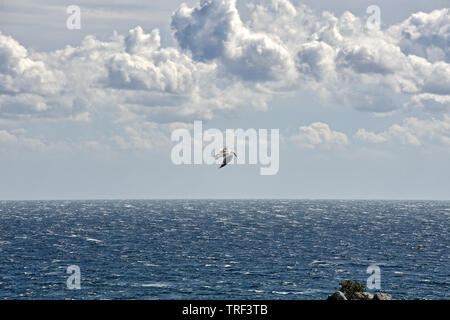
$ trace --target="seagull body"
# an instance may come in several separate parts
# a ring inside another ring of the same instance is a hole
[[[230,150],[229,151],[227,147],[225,147],[220,153],[215,156],[215,158],[216,160],[222,157],[223,157],[223,161],[219,169],[227,165],[228,163],[232,161],[233,157],[237,157],[237,155],[234,151]]]

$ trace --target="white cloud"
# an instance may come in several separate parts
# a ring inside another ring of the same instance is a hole
[[[302,75],[310,75],[317,81],[332,81],[337,79],[335,60],[336,56],[336,51],[331,46],[324,42],[314,41],[303,44],[297,54],[297,66]]]
[[[315,122],[308,126],[303,126],[299,127],[299,133],[290,138],[304,148],[308,148],[313,149],[319,146],[323,147],[328,148],[335,146],[344,146],[350,143],[349,142],[346,134],[341,132],[331,130],[328,125],[328,124],[320,122]]]
[[[130,30],[126,36],[115,35],[109,41],[101,41],[92,36],[86,37],[80,45],[50,52],[30,53],[14,39],[0,34],[0,98],[5,102],[0,109],[1,114],[11,117],[21,114],[55,118],[64,117],[74,119],[80,118],[93,108],[116,109],[121,106],[159,107],[160,117],[178,121],[187,114],[201,118],[210,118],[224,111],[251,104],[263,110],[274,92],[304,90],[315,92],[324,98],[370,112],[388,112],[402,107],[399,94],[414,97],[429,95],[448,95],[450,91],[450,66],[447,59],[432,59],[426,54],[413,55],[404,43],[405,39],[419,46],[429,42],[447,52],[449,35],[448,9],[416,14],[404,21],[385,30],[368,30],[361,19],[346,11],[340,18],[326,12],[317,15],[304,5],[294,5],[287,0],[273,0],[265,6],[254,5],[248,21],[242,22],[234,0],[203,1],[193,9],[184,4],[172,15],[172,23],[175,36],[182,51],[174,47],[161,47],[159,30],[155,29],[147,33],[139,26]]]
[[[45,95],[54,94],[62,89],[65,80],[64,75],[56,70],[50,70],[43,61],[33,59],[25,48],[12,38],[4,35],[0,31],[0,94],[5,93],[15,94],[18,93],[35,93]]]
[[[317,28],[309,39],[304,40],[304,36],[300,35],[298,40],[301,44],[298,49],[297,56],[297,64],[300,80],[299,84],[317,92],[325,99],[331,99],[345,105],[350,105],[358,109],[374,112],[389,112],[394,109],[400,109],[403,104],[398,102],[404,97],[421,94],[447,94],[450,90],[450,65],[447,60],[441,61],[435,61],[426,57],[409,54],[403,50],[401,43],[402,37],[393,31],[396,26],[386,30],[371,30],[367,29],[361,19],[346,11],[342,16],[338,18],[328,13],[324,13],[321,20],[317,17]],[[430,30],[427,31],[431,42],[433,31],[437,28],[434,23],[442,26],[437,33],[448,38],[450,31],[450,24],[433,17],[448,14],[447,8],[430,14],[421,13],[421,17],[428,17]],[[449,41],[435,41],[435,45],[447,50]]]
[[[122,114],[120,111],[122,106],[139,106],[131,109],[135,111],[143,108],[154,107],[165,110],[167,120],[181,118],[190,105],[197,104],[196,116],[200,118],[209,113],[209,108],[214,109],[204,103],[216,86],[214,79],[216,70],[215,64],[207,64],[195,61],[175,48],[161,48],[159,38],[159,31],[155,29],[148,35],[140,27],[136,27],[125,37],[116,34],[108,41],[101,41],[92,36],[86,37],[78,48],[69,46],[63,49],[50,52],[38,52],[33,54],[33,59],[29,59],[26,50],[11,38],[2,36],[0,40],[5,40],[0,48],[0,68],[4,71],[0,75],[0,113],[1,117],[21,119],[35,117],[46,119],[70,119],[80,121],[93,120],[92,116],[100,110],[102,114]],[[32,71],[35,78],[27,77],[26,73],[17,71],[20,65],[26,65],[28,69],[45,68],[45,70]],[[53,74],[63,75],[63,80],[56,86],[49,80]]]
[[[44,113],[48,110],[48,106],[44,97],[36,94],[24,93],[14,95],[0,95],[0,112],[3,116],[28,115]]]
[[[378,134],[371,132],[367,131],[364,129],[360,129],[355,133],[354,137],[363,141],[366,141],[372,143],[382,143],[387,141],[387,138],[382,134]]]
[[[152,133],[158,141],[166,123],[189,123],[196,119],[210,119],[219,115],[229,115],[243,108],[267,109],[268,103],[275,94],[305,91],[337,104],[368,112],[389,114],[403,108],[445,114],[449,113],[450,79],[449,48],[450,26],[448,9],[416,14],[402,22],[383,30],[369,30],[362,19],[347,11],[338,18],[329,12],[317,14],[305,6],[285,0],[273,0],[264,5],[251,5],[247,21],[243,21],[237,9],[235,0],[203,1],[192,9],[183,3],[172,16],[172,28],[179,47],[162,47],[158,29],[145,31],[139,26],[131,30],[124,36],[116,34],[110,39],[102,41],[88,35],[79,46],[46,52],[30,52],[15,40],[0,33],[0,117],[11,120],[38,119],[63,119],[95,123],[99,119],[108,121],[123,131],[119,140],[128,137],[132,146],[153,146],[157,144],[140,141],[138,136],[148,140]],[[344,144],[349,142],[345,135],[316,125],[302,132],[306,146]],[[356,136],[363,140],[381,142],[392,137],[409,144],[418,144],[423,138],[399,125],[381,136],[363,130]]]
[[[194,59],[202,61],[214,61],[219,63],[221,70],[236,75],[242,79],[257,82],[263,82],[267,80],[278,80],[278,86],[288,90],[305,90],[316,92],[322,98],[370,112],[389,112],[402,107],[402,96],[406,96],[429,93],[438,94],[446,94],[450,89],[449,81],[445,81],[450,75],[450,65],[444,61],[437,61],[420,56],[411,55],[403,50],[401,43],[403,33],[398,32],[414,19],[411,19],[385,30],[369,30],[361,19],[346,11],[340,18],[326,12],[318,16],[305,6],[300,4],[295,6],[287,0],[274,0],[265,5],[254,5],[248,22],[242,22],[233,0],[213,1],[204,1],[194,9],[183,4],[173,17],[172,22],[176,38],[182,48],[190,51]],[[426,25],[415,32],[422,32],[430,37],[435,33],[447,38],[449,26],[446,19],[439,19],[448,12],[444,9],[427,14],[422,12],[420,16],[427,21]],[[447,49],[447,42],[439,41],[435,45]],[[291,59],[295,60],[296,71],[291,69]],[[254,45],[255,38],[262,42]],[[289,62],[284,66],[280,60]],[[281,81],[279,76],[290,81]],[[273,87],[273,82],[265,87]]]
[[[372,143],[387,143],[385,142],[415,146],[438,144],[450,147],[450,116],[445,115],[442,120],[433,118],[424,120],[412,117],[405,119],[402,124],[395,124],[389,127],[386,131],[379,133],[369,132],[364,129],[359,129],[354,136],[355,138]]]
[[[428,112],[435,113],[450,113],[450,95],[441,95],[425,93],[426,94],[421,94],[413,96],[410,101],[406,105],[406,107],[412,109],[417,109]]]
[[[411,54],[425,58],[431,62],[446,61],[450,61],[450,15],[448,7],[440,10],[435,10],[429,13],[419,12],[412,15],[407,19],[401,23],[390,27],[388,31],[392,36],[396,38],[401,49],[407,55]]]
[[[225,71],[237,76],[242,79],[250,81],[282,81],[295,75],[293,57],[281,41],[265,33],[252,31],[242,22],[234,0],[223,0],[221,1],[203,1],[195,8],[190,8],[183,3],[172,17],[172,26],[175,31],[174,35],[182,49],[187,49],[191,52],[194,59],[202,61],[212,61],[216,60],[223,66]]]
[[[145,55],[146,53],[151,54],[160,47],[161,37],[160,39],[160,34],[158,29],[153,29],[150,34],[146,34],[143,29],[139,25],[135,28],[130,30],[129,33],[125,39],[125,50],[131,54],[142,53]]]
[[[130,30],[124,41],[125,45],[124,52],[121,50],[111,55],[105,62],[107,76],[105,80],[106,86],[121,89],[142,90],[162,92],[173,94],[189,94],[196,90],[201,77],[211,77],[215,69],[215,65],[208,65],[194,61],[174,48],[162,48],[160,44],[159,30],[155,29],[149,34],[145,34],[140,26]]]
[[[45,143],[40,139],[34,138],[30,138],[23,135],[17,129],[15,134],[6,130],[0,130],[0,149],[5,148],[9,149],[20,148],[25,148],[35,150],[42,150],[47,147]]]

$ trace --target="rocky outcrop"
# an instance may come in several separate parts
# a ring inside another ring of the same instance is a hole
[[[327,300],[330,301],[347,300],[347,299],[344,294],[344,293],[340,292],[342,291],[336,291],[338,292],[334,292],[332,295],[328,296]]]
[[[391,295],[383,293],[377,293],[373,296],[373,300],[392,300],[392,299]]]
[[[349,300],[372,300],[374,296],[371,294],[367,292],[356,292],[351,296]]]
[[[339,291],[338,291],[328,296],[327,300],[329,301],[348,300],[392,300],[392,298],[389,294],[381,293],[377,293],[373,295],[367,292],[356,292],[351,295],[351,296],[347,297],[343,292]]]

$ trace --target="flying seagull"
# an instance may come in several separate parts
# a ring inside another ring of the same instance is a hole
[[[215,156],[215,158],[216,160],[222,157],[223,157],[223,161],[219,169],[227,165],[233,158],[233,156],[237,157],[237,154],[233,151],[227,149],[229,148],[225,147],[220,153]]]

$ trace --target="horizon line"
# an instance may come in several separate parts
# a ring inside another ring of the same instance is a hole
[[[204,198],[198,197],[200,198],[53,198],[31,199],[0,199],[0,202],[9,201],[147,201],[170,200],[291,200],[314,201],[450,201],[450,199],[437,199],[415,198]]]

